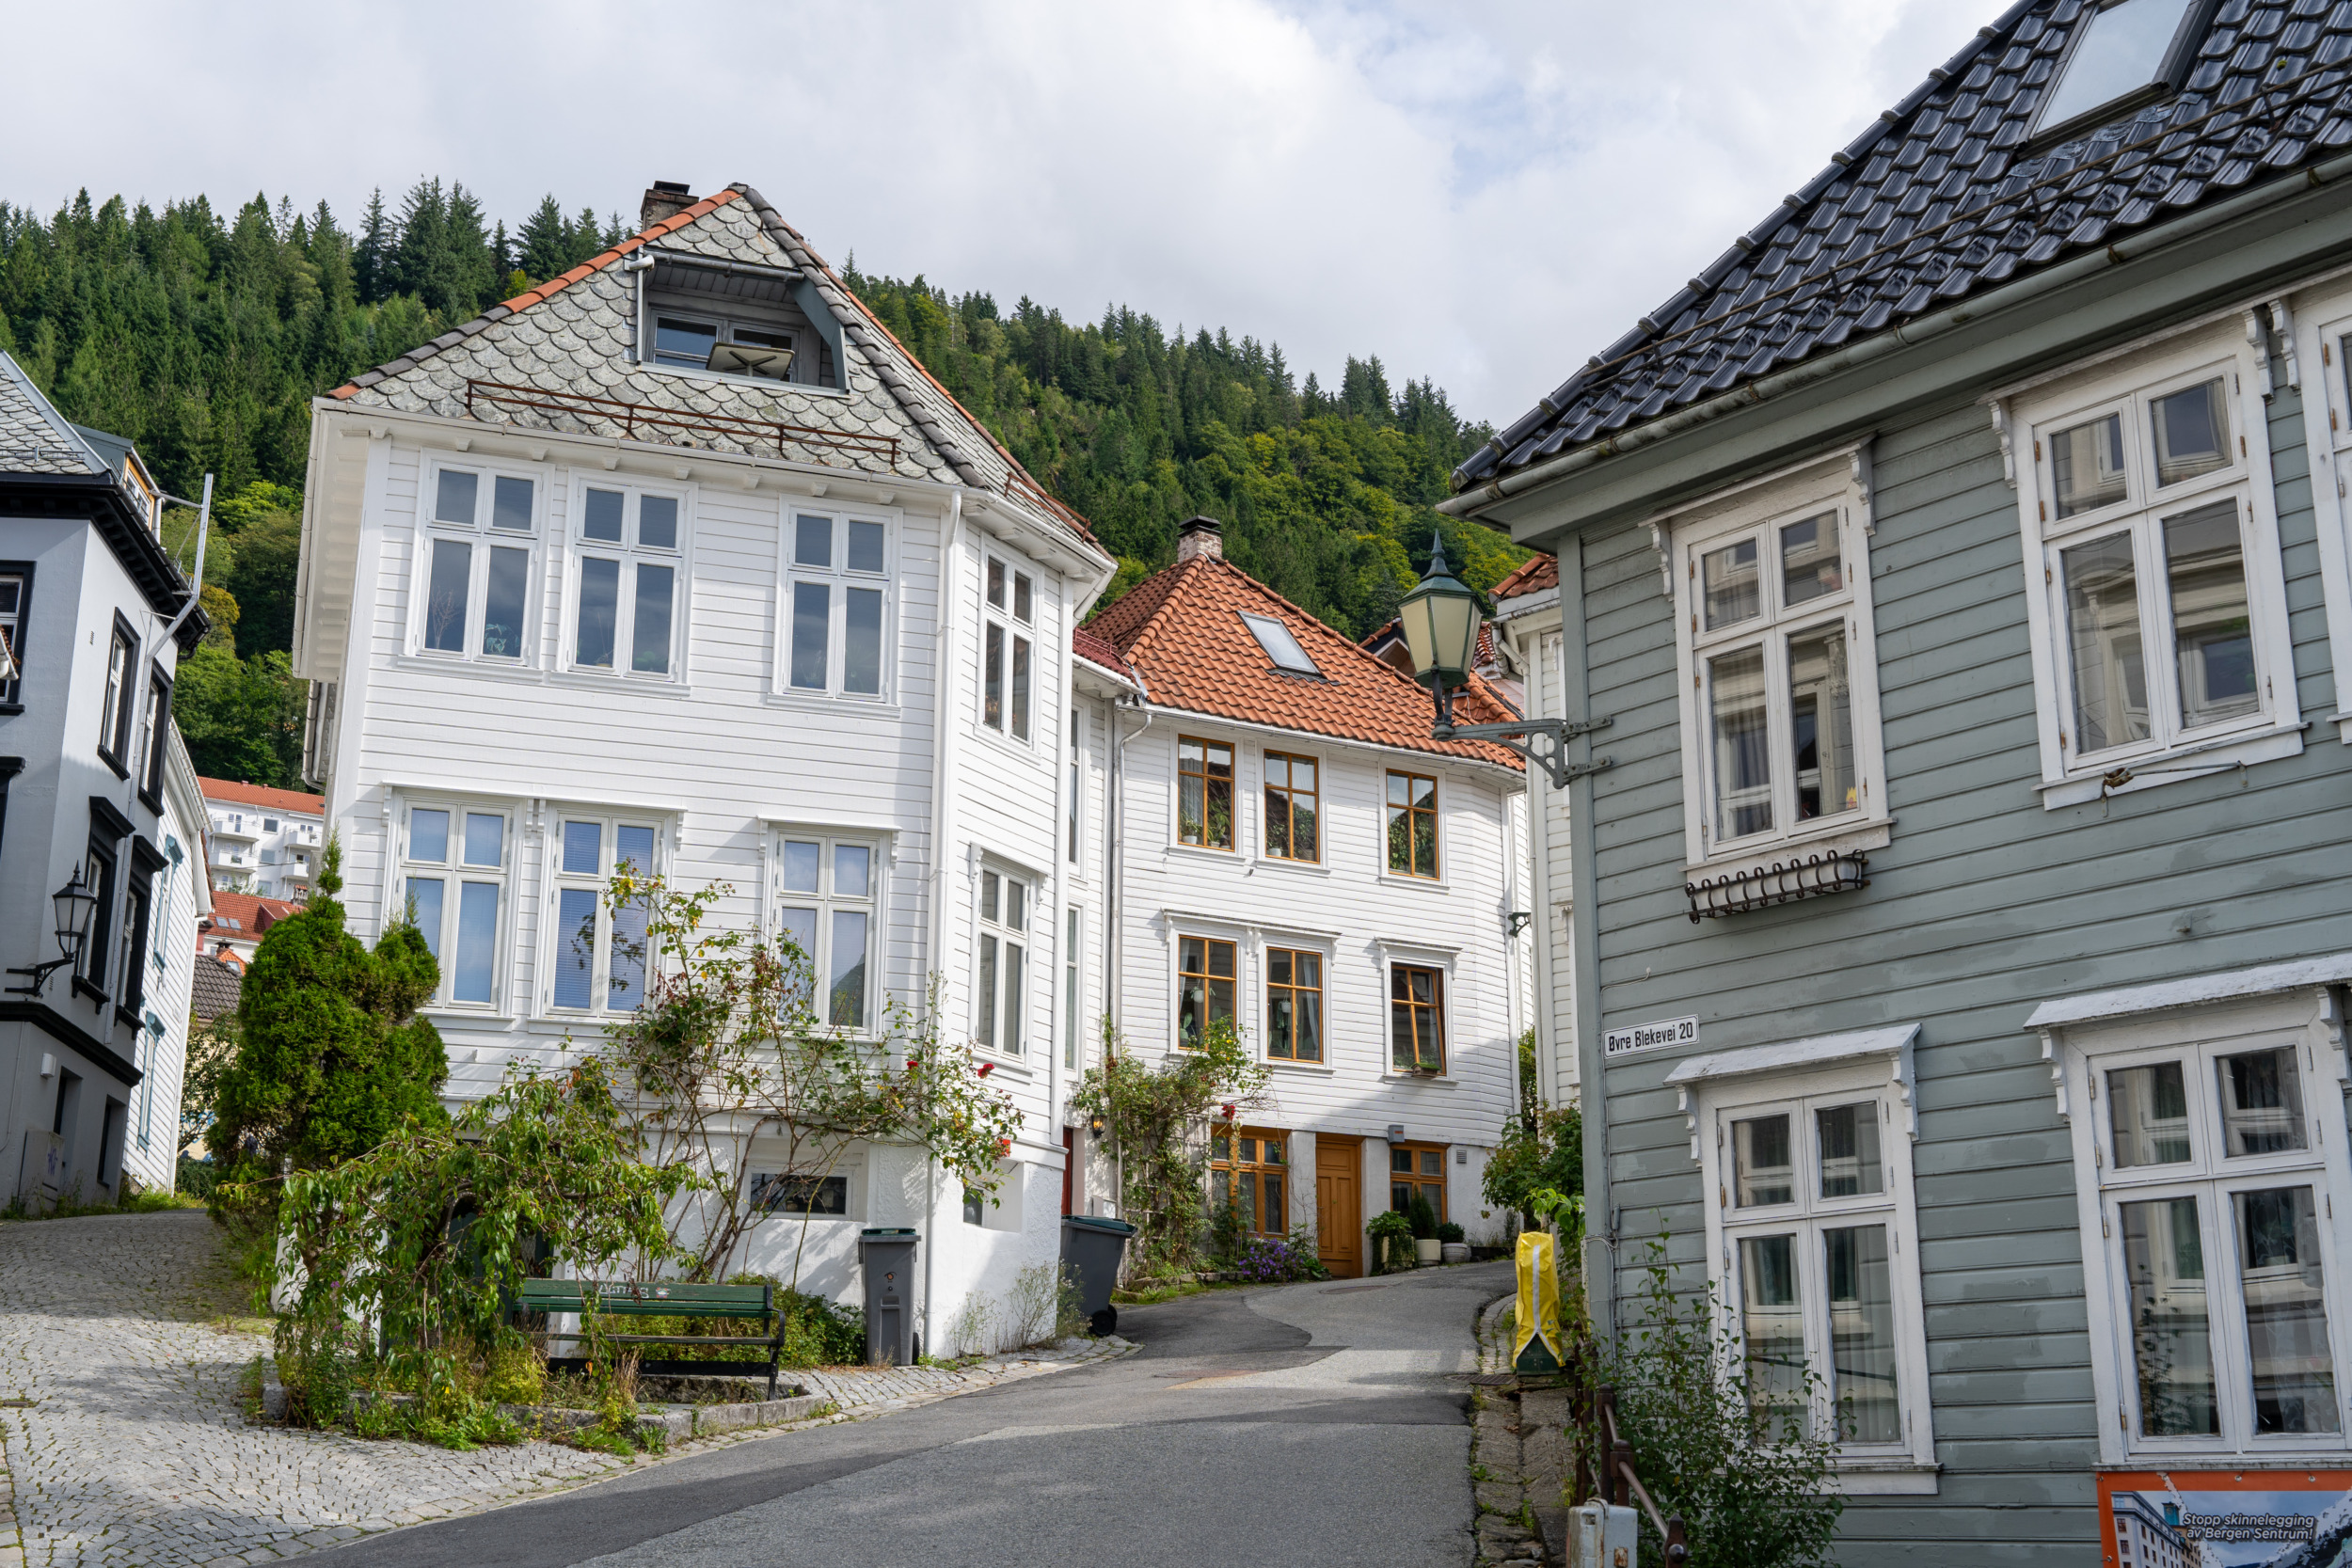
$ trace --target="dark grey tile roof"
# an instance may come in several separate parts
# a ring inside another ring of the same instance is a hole
[[[109,473],[108,466],[37,388],[11,357],[0,352],[0,472],[92,476]]]
[[[242,983],[240,972],[208,954],[199,953],[194,958],[191,992],[191,1011],[199,1022],[207,1022],[224,1013],[234,1013],[239,1004]]]
[[[2027,150],[2028,133],[2068,40],[2091,11],[2083,0],[2024,0],[1979,35],[1711,264],[1454,471],[1461,489],[1648,420],[2056,262],[2062,258],[2266,179],[2280,179],[2352,144],[2352,0],[2222,0],[2180,93],[2054,149]]]

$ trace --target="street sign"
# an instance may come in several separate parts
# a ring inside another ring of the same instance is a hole
[[[1604,1055],[1611,1058],[1664,1046],[1692,1046],[1698,1042],[1698,1019],[1694,1016],[1648,1022],[1604,1032]]]

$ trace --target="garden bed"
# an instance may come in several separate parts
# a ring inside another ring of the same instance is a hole
[[[637,1417],[638,1447],[651,1452],[690,1438],[801,1421],[830,1413],[834,1402],[794,1384],[787,1395],[774,1400],[702,1403],[641,1401]],[[572,1435],[602,1427],[606,1418],[601,1411],[574,1404],[496,1404],[497,1413],[523,1428],[532,1436],[562,1441]],[[267,1420],[283,1421],[286,1406],[284,1389],[273,1380],[262,1387],[262,1409]],[[415,1398],[408,1394],[354,1394],[355,1403],[379,1402],[404,1405]]]

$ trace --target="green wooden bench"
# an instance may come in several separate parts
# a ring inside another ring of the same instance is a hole
[[[772,1285],[694,1284],[677,1281],[613,1282],[526,1278],[514,1309],[520,1314],[583,1314],[592,1310],[600,1318],[657,1317],[757,1320],[769,1330],[768,1339],[719,1335],[688,1336],[599,1333],[602,1345],[697,1346],[767,1350],[766,1362],[688,1359],[641,1360],[641,1375],[766,1378],[769,1399],[775,1399],[784,1324],[776,1310]],[[550,1369],[578,1371],[591,1365],[588,1357],[549,1358]],[[585,1329],[559,1334],[542,1328],[532,1332],[538,1338],[585,1338]]]

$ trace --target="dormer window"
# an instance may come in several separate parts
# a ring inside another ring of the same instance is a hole
[[[777,327],[717,319],[692,317],[662,311],[656,314],[655,363],[666,366],[711,370],[777,381],[789,380],[788,371],[796,352],[796,334]]]
[[[2095,125],[2175,90],[2211,8],[2201,0],[2116,0],[2084,13],[2080,30],[2042,110],[2036,135],[2050,139]]]
[[[808,387],[839,388],[841,345],[838,322],[813,283],[792,269],[658,250],[649,270],[640,273],[643,336],[637,348],[643,362],[658,369]]]

